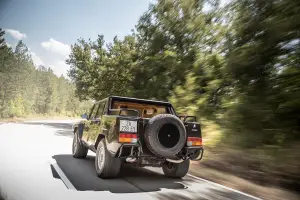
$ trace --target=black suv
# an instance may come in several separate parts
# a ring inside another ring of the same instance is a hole
[[[162,167],[164,174],[170,177],[182,177],[187,174],[191,160],[201,160],[203,153],[202,138],[200,124],[196,122],[196,116],[178,116],[175,111],[172,105],[168,102],[132,98],[115,96],[111,96],[93,104],[89,114],[85,116],[83,120],[73,126],[74,136],[72,148],[74,158],[85,158],[89,149],[96,153],[95,164],[96,171],[99,177],[104,178],[111,178],[117,176],[120,170],[122,164],[129,163],[136,166],[147,166]]]

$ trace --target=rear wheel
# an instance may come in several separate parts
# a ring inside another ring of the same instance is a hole
[[[121,159],[113,157],[110,155],[106,148],[105,141],[103,138],[99,143],[97,147],[95,162],[95,166],[96,170],[98,176],[102,178],[111,178],[116,177],[119,173],[121,166]]]
[[[83,145],[79,140],[78,134],[78,130],[76,130],[73,138],[72,151],[73,157],[78,158],[84,158],[86,157],[88,152],[88,148],[87,148],[84,146]]]
[[[164,163],[162,167],[164,174],[168,177],[176,178],[180,178],[184,177],[187,173],[189,169],[190,161],[191,160],[187,159],[180,163],[174,163],[168,162],[168,161]]]

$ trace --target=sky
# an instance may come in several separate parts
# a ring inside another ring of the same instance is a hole
[[[65,62],[70,52],[70,46],[75,43],[77,39],[81,38],[95,40],[98,35],[104,35],[105,42],[111,42],[116,35],[121,38],[130,33],[137,23],[141,15],[147,11],[149,4],[157,0],[0,0],[0,27],[6,31],[5,39],[7,43],[14,48],[20,39],[26,44],[30,51],[31,56],[36,66],[43,65],[47,67],[51,67],[56,75],[60,76],[62,74],[66,76],[69,67]],[[228,2],[231,0],[221,0],[221,5]],[[205,6],[203,10],[209,10],[209,7]]]
[[[29,49],[33,60],[36,65],[44,65],[47,67],[51,67],[56,75],[66,74],[69,68],[65,61],[70,52],[70,45],[75,43],[77,39],[82,38],[95,40],[99,34],[103,34],[106,41],[111,42],[116,35],[121,38],[130,33],[137,23],[140,16],[147,10],[149,5],[154,0],[59,0],[0,0],[0,28],[5,29],[6,33],[5,38],[7,43],[14,47],[20,39],[26,44]]]

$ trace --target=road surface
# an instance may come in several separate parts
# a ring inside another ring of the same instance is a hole
[[[128,166],[122,168],[119,178],[107,180],[101,179],[96,176],[94,165],[94,153],[89,152],[87,159],[76,159],[71,156],[72,135],[71,127],[74,122],[70,120],[62,121],[46,121],[33,121],[21,123],[10,123],[0,125],[0,188],[6,195],[12,199],[32,200],[36,199],[40,200],[53,199],[57,200],[80,199],[98,200],[101,199],[154,199],[178,199],[182,200],[189,199],[210,199],[214,200],[219,199],[239,199],[248,200],[259,199],[249,195],[200,179],[188,175],[181,179],[171,179],[164,176],[160,168],[136,168]]]

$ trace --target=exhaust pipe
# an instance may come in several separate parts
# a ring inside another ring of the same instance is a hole
[[[184,160],[181,159],[177,160],[170,159],[166,159],[166,161],[173,163],[180,163],[184,161]]]
[[[126,157],[126,162],[132,163],[136,161],[136,157],[128,157],[127,159]]]

